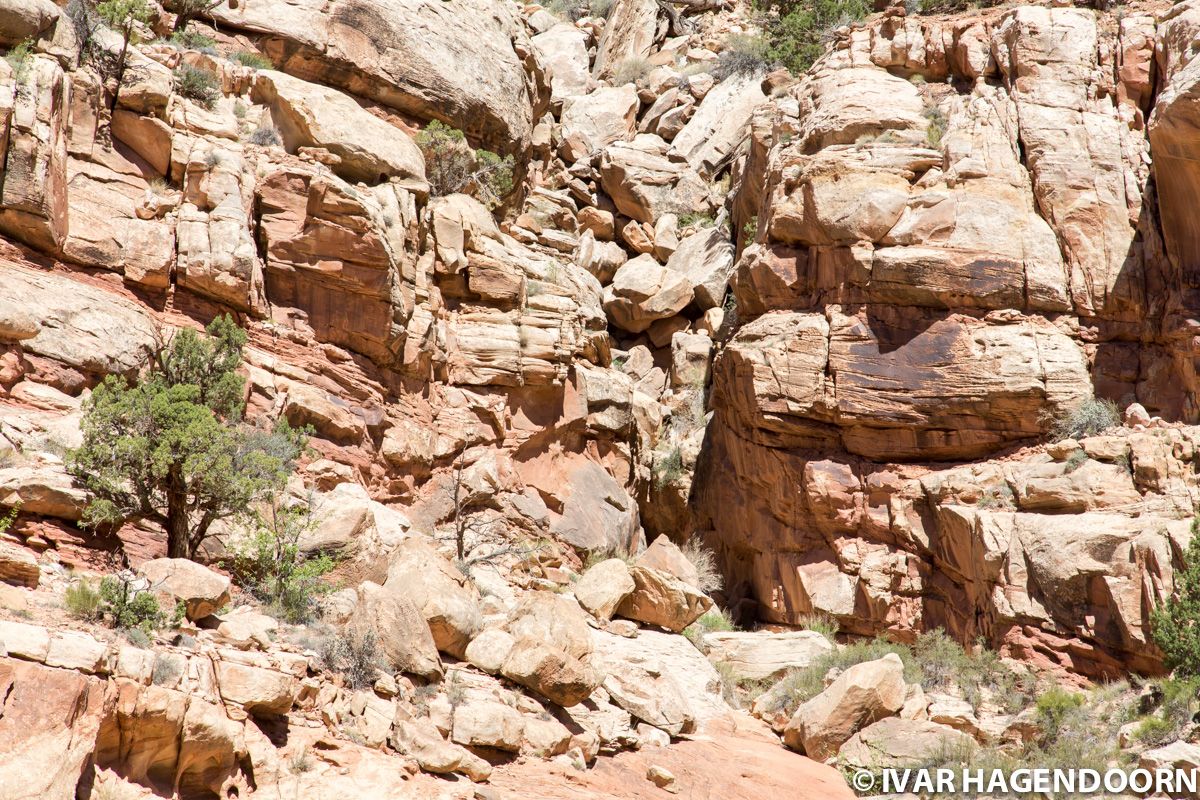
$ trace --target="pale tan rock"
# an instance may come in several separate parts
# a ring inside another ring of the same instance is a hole
[[[27,623],[0,620],[0,641],[7,656],[31,661],[44,662],[50,650],[50,634],[45,628]]]
[[[61,15],[60,9],[48,0],[6,0],[0,7],[0,42],[8,46],[15,45],[26,39],[36,40],[44,32],[58,21]]]
[[[256,99],[270,107],[273,120],[288,148],[311,146],[324,148],[340,158],[335,171],[348,180],[373,184],[394,177],[412,180],[416,186],[425,180],[425,163],[421,151],[407,133],[369,113],[342,92],[305,81],[274,70],[262,70],[256,73],[254,89]]]
[[[588,35],[569,22],[561,22],[531,37],[530,42],[545,68],[550,84],[552,101],[559,101],[586,94],[589,86]]]
[[[216,661],[216,673],[222,700],[239,705],[254,716],[270,716],[288,713],[300,690],[299,682],[295,676],[266,667],[240,663],[223,658]]]
[[[472,583],[435,550],[431,543],[412,536],[400,544],[392,554],[387,577],[383,587],[385,592],[411,601],[428,624],[438,650],[460,658],[464,657],[466,647],[483,626],[477,591]]]
[[[603,676],[591,667],[557,647],[549,646],[533,639],[520,639],[510,652],[501,670],[504,676],[565,708],[576,705],[586,699],[602,681]]]
[[[838,763],[852,769],[876,769],[902,767],[949,752],[967,755],[979,748],[973,738],[951,727],[934,722],[909,720],[893,717],[878,721],[855,733],[838,751]]]
[[[602,284],[611,282],[618,269],[628,260],[628,255],[620,245],[614,242],[597,240],[592,231],[588,230],[580,237],[575,263],[596,277]]]
[[[687,158],[688,162],[703,176],[712,177],[719,166],[725,163],[742,140],[753,112],[766,98],[761,89],[761,75],[731,76],[704,93],[702,101],[688,122],[672,139],[673,147]]]
[[[664,767],[657,765],[651,765],[647,770],[646,776],[648,780],[656,786],[670,793],[678,793],[679,789],[674,774]]]
[[[813,631],[799,631],[775,633],[763,631],[746,632],[740,631],[719,631],[705,634],[703,640],[708,649],[708,658],[714,662],[728,664],[738,676],[753,680],[761,680],[780,677],[789,670],[806,668],[823,655],[832,651],[835,646],[823,635]]]
[[[660,137],[649,134],[639,134],[630,142],[612,144],[604,150],[600,163],[601,184],[620,212],[641,222],[653,222],[664,213],[692,213],[707,210],[709,206],[707,187],[697,173],[685,162],[673,161],[668,154],[668,145]]]
[[[611,212],[589,206],[579,210],[578,223],[580,227],[593,233],[596,239],[603,242],[612,241],[615,229],[613,216]]]
[[[576,602],[553,592],[539,591],[526,594],[509,615],[504,629],[518,641],[527,640],[540,642],[562,650],[572,657],[583,659],[592,652],[592,635],[587,616]]]
[[[631,84],[620,87],[599,87],[587,95],[571,98],[564,102],[561,118],[562,145],[560,151],[568,162],[577,161],[614,142],[626,138],[633,130],[639,103],[636,91]]]
[[[597,563],[585,571],[574,586],[574,593],[581,606],[603,622],[609,620],[623,601],[636,587],[626,562],[619,558],[612,558]]]
[[[516,709],[497,701],[482,701],[470,700],[455,707],[451,741],[469,747],[487,747],[509,752],[516,752],[520,750],[524,734],[524,719]]]
[[[90,674],[107,672],[108,646],[86,633],[75,631],[59,631],[52,635],[45,661],[46,666],[71,669]]]
[[[649,56],[657,36],[658,22],[658,6],[651,0],[633,0],[614,7],[598,43],[596,56],[593,62],[592,73],[596,78],[610,77],[613,71],[628,60]]]
[[[839,675],[825,691],[800,706],[785,729],[784,739],[787,746],[801,751],[811,758],[822,760],[836,754],[839,748],[858,731],[882,719],[896,714],[903,706],[906,690],[903,674],[903,665],[898,656],[890,654],[881,659],[852,666]]]
[[[524,717],[523,722],[521,752],[547,759],[566,752],[570,745],[572,734],[568,728],[556,719],[552,718]]]
[[[371,7],[366,17],[353,17],[357,12],[351,4],[340,2],[332,6],[308,0],[295,5],[255,4],[214,9],[214,19],[224,27],[265,34],[287,44],[276,63],[279,70],[333,86],[350,94],[371,98],[418,118],[441,118],[497,151],[522,152],[530,137],[534,121],[533,110],[545,101],[541,89],[527,74],[524,59],[532,56],[529,38],[512,9],[496,6],[488,0],[471,0],[453,5],[383,5]]]
[[[398,720],[395,725],[389,742],[396,751],[413,757],[424,771],[436,774],[460,773],[476,781],[486,780],[491,772],[491,767],[486,761],[460,746],[443,740],[436,728],[426,722]]]
[[[440,678],[443,673],[442,665],[433,636],[425,619],[410,597],[403,593],[379,586],[368,581],[358,586],[358,603],[350,626],[361,631],[371,630],[391,668],[395,671],[414,674],[426,678]]]
[[[488,628],[473,638],[465,651],[466,660],[480,669],[490,674],[498,673],[502,668],[516,641],[513,635],[507,631],[497,628]]]
[[[194,621],[202,619],[214,613],[230,601],[231,582],[229,578],[189,559],[175,558],[161,558],[145,562],[137,571],[149,582],[150,590],[158,594],[164,594],[184,603],[187,618]]]
[[[659,265],[650,255],[643,255],[627,262],[618,269],[611,284],[605,291],[604,308],[613,323],[624,330],[636,333],[644,331],[656,320],[672,316],[684,308],[691,300],[694,286],[684,275]]]
[[[647,567],[633,566],[630,571],[636,585],[634,591],[621,603],[616,612],[620,616],[647,624],[658,626],[677,633],[681,631],[709,610],[713,604],[709,597],[688,584],[668,574]]]
[[[60,245],[67,232],[67,125],[69,93],[69,80],[57,62],[48,57],[32,55],[18,87],[14,86],[14,76],[7,74],[0,79],[0,87],[11,87],[11,101],[0,101],[0,122],[6,125],[5,145],[0,145],[0,154],[6,150],[5,179],[0,191],[0,231],[39,249],[53,251]]]

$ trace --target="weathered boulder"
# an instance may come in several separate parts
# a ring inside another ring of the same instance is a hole
[[[358,602],[351,626],[372,631],[392,670],[418,675],[425,678],[440,678],[443,672],[438,650],[425,618],[409,596],[369,582],[365,582],[358,587]]]
[[[483,627],[478,592],[474,585],[448,561],[440,555],[431,543],[419,537],[411,537],[400,544],[392,554],[387,578],[383,586],[385,592],[410,601],[417,609],[427,622],[438,650],[460,658],[464,657],[467,645]]]
[[[0,541],[0,581],[15,585],[36,588],[40,579],[40,569],[37,562],[32,553],[25,549],[4,541]]]
[[[460,773],[475,781],[487,780],[492,770],[488,762],[461,746],[444,740],[436,728],[425,720],[397,720],[393,728],[389,743],[397,752],[411,756],[420,766],[422,770],[435,774]]]
[[[601,683],[603,676],[586,663],[557,647],[546,645],[534,639],[519,639],[510,652],[501,670],[504,676],[563,707],[573,706],[585,700]]]
[[[617,615],[647,624],[656,625],[676,633],[680,632],[714,606],[711,598],[694,587],[675,577],[657,570],[635,565],[630,571],[636,588],[617,608]]]
[[[580,605],[603,622],[609,620],[623,601],[636,587],[628,566],[622,558],[612,558],[599,562],[586,570],[574,586],[574,593]]]
[[[620,87],[599,87],[587,95],[571,98],[564,102],[561,118],[562,153],[569,163],[586,158],[596,151],[614,142],[626,138],[633,130],[639,105],[637,93],[632,84]]]
[[[586,616],[578,604],[563,596],[552,592],[540,591],[526,594],[509,614],[504,629],[516,639],[536,641],[559,649],[576,658],[585,658],[593,651],[592,632]]]
[[[631,333],[639,333],[648,329],[654,321],[674,316],[691,302],[694,290],[692,283],[686,276],[674,270],[659,265],[652,255],[645,254],[625,262],[615,273],[612,284],[604,290],[604,308],[613,324]]]
[[[667,143],[657,136],[649,134],[639,134],[632,141],[612,144],[603,151],[600,163],[600,183],[620,212],[638,221],[652,223],[665,213],[695,213],[709,208],[708,187],[686,161],[672,159]]]
[[[814,759],[822,761],[836,754],[841,746],[856,732],[882,719],[895,715],[903,707],[906,691],[902,661],[894,654],[888,654],[884,658],[855,665],[841,673],[828,688],[799,707],[783,732],[786,746],[800,751]]]
[[[547,74],[551,89],[551,100],[555,102],[586,94],[589,84],[588,35],[570,22],[561,22],[529,39]]]
[[[222,701],[239,705],[250,715],[267,717],[287,714],[300,691],[300,683],[295,675],[277,670],[261,659],[234,659],[239,657],[229,651],[224,651],[221,658],[215,661],[216,676]]]
[[[496,674],[501,670],[516,642],[512,634],[499,628],[488,628],[473,638],[465,650],[465,658],[469,663],[490,674]]]
[[[718,227],[704,228],[682,240],[666,262],[666,267],[685,276],[694,288],[694,300],[698,308],[702,310],[722,306],[729,280],[734,270],[734,247]]]
[[[333,171],[350,181],[372,184],[394,177],[413,180],[415,187],[425,180],[425,164],[421,151],[407,133],[368,112],[342,92],[295,78],[274,70],[263,70],[256,73],[254,89],[256,99],[270,106],[272,118],[289,150],[301,147],[320,147],[339,157]]]
[[[951,753],[955,757],[969,757],[978,747],[974,739],[969,735],[942,724],[891,717],[874,723],[854,734],[838,751],[838,765],[850,769],[874,769],[900,768],[923,763]]]
[[[773,632],[759,631],[750,632],[729,631],[706,633],[704,639],[710,660],[729,665],[736,675],[749,679],[760,680],[779,677],[791,669],[803,669],[823,655],[832,651],[835,647],[825,636],[814,631]]]
[[[4,0],[0,5],[0,44],[8,46],[15,45],[26,39],[36,40],[45,31],[57,22],[61,15],[59,8],[49,0]]]
[[[165,594],[173,599],[184,603],[187,618],[194,621],[211,615],[230,601],[231,579],[189,559],[177,558],[162,558],[144,562],[137,571],[149,581],[150,590],[158,594]]]
[[[520,750],[524,734],[524,717],[514,708],[498,701],[470,699],[454,707],[453,724],[450,737],[453,742],[469,747],[485,747],[514,753]]]
[[[484,0],[449,3],[320,2],[305,0],[297,4],[255,3],[213,9],[213,18],[223,26],[265,35],[270,45],[266,51],[280,70],[309,81],[324,83],[356,95],[365,96],[419,118],[444,120],[497,151],[522,152],[545,103],[544,89],[525,65],[532,55],[528,36],[510,8]]]
[[[0,294],[0,341],[19,344],[27,351],[84,371],[98,374],[131,373],[139,367],[145,349],[153,343],[154,328],[149,316],[141,306],[125,298],[92,285],[72,280],[62,275],[0,262],[0,282],[7,290]]]

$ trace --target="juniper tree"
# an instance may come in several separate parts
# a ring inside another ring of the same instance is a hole
[[[206,337],[191,329],[181,329],[169,338],[160,336],[135,380],[109,375],[95,390],[83,408],[83,444],[69,454],[68,471],[90,494],[84,524],[115,524],[130,520],[149,520],[166,529],[168,556],[193,558],[218,521],[248,513],[253,504],[281,490],[305,442],[305,434],[282,423],[269,431],[244,424],[244,380],[237,372],[247,335],[226,315],[209,324]]]
[[[1164,654],[1164,660],[1167,667],[1185,675],[1200,675],[1200,517],[1196,517],[1191,526],[1191,538],[1185,556],[1183,568],[1174,573],[1174,593],[1151,613],[1152,638]]]

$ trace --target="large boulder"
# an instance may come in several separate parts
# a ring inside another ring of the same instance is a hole
[[[261,659],[241,659],[226,650],[215,662],[216,677],[222,701],[239,705],[248,713],[257,717],[270,717],[287,714],[300,691],[300,682],[294,674],[280,671]]]
[[[580,605],[598,619],[605,621],[609,620],[623,601],[637,587],[624,560],[619,558],[611,558],[600,562],[587,569],[575,584],[574,593]]]
[[[488,762],[461,746],[445,740],[433,725],[423,720],[397,720],[388,743],[398,752],[412,757],[424,771],[434,774],[460,773],[475,781],[484,781],[490,776],[491,768]]]
[[[897,714],[903,706],[907,690],[903,674],[904,666],[897,654],[889,654],[880,659],[854,665],[846,670],[825,690],[799,707],[784,731],[784,744],[816,760],[823,761],[837,754],[839,748],[858,731],[880,720]]]
[[[869,769],[874,770],[903,767],[927,763],[947,755],[968,759],[977,748],[975,740],[969,735],[943,724],[891,717],[876,722],[854,734],[838,751],[838,766],[850,769]]]
[[[334,89],[307,82],[277,71],[265,70],[257,73],[254,89],[256,98],[271,107],[271,118],[279,129],[285,145],[289,150],[313,146],[323,148],[340,158],[333,171],[350,181],[374,184],[394,176],[424,182],[425,164],[421,151],[407,133],[365,110],[350,97]]]
[[[358,603],[351,625],[358,629],[371,631],[393,670],[418,675],[425,678],[440,678],[443,673],[440,657],[428,624],[410,597],[369,582],[365,582],[358,587]]]
[[[550,82],[552,102],[585,94],[589,85],[588,35],[570,22],[561,22],[531,38],[531,43],[545,69]]]
[[[533,72],[532,48],[513,8],[487,0],[394,3],[377,0],[302,0],[296,3],[273,2],[222,5],[212,10],[212,17],[224,27],[265,35],[276,68],[303,79],[334,86],[351,94],[365,96],[421,119],[443,119],[494,150],[520,153],[528,143],[535,119],[539,118],[547,100],[545,89]]]
[[[683,240],[667,261],[666,267],[687,277],[694,287],[694,301],[700,310],[719,307],[723,304],[728,283],[734,269],[734,247],[727,237],[716,227],[702,229]]]
[[[145,562],[137,571],[149,582],[149,589],[157,594],[170,596],[173,600],[184,602],[186,618],[195,621],[210,616],[230,601],[231,579],[189,559],[173,558],[161,558]]]
[[[630,571],[635,584],[634,590],[617,608],[617,615],[647,624],[656,625],[678,634],[713,607],[713,601],[703,592],[675,577],[657,570],[635,565]]]
[[[54,273],[0,262],[0,283],[6,288],[0,295],[0,343],[19,343],[24,350],[86,372],[101,374],[115,373],[128,374],[140,367],[146,349],[154,342],[154,325],[142,306],[113,292]]]
[[[436,550],[432,543],[415,535],[401,543],[393,553],[386,580],[383,586],[385,592],[409,600],[418,610],[427,622],[438,650],[460,658],[465,657],[466,646],[483,627],[478,591],[468,579]]]
[[[469,747],[486,747],[508,752],[520,751],[524,732],[524,718],[516,709],[499,701],[469,699],[455,707],[450,739],[455,743]]]
[[[604,677],[588,664],[557,647],[544,644],[537,639],[520,639],[511,650],[501,670],[504,676],[563,707],[573,706],[587,699],[601,682]]]
[[[640,134],[631,141],[614,143],[604,150],[600,163],[601,184],[620,212],[640,222],[655,222],[666,213],[692,213],[710,208],[707,185],[687,162],[672,157],[668,144],[659,137],[651,134]]]
[[[3,0],[0,4],[0,45],[13,46],[27,39],[36,40],[45,31],[56,23],[61,15],[59,8],[50,0]]]
[[[631,84],[620,87],[601,87],[584,96],[573,98],[564,102],[561,120],[562,151],[568,163],[583,159],[611,143],[626,138],[633,130],[639,105],[637,92]]]
[[[582,659],[589,655],[593,650],[592,633],[587,617],[577,603],[563,596],[545,590],[526,594],[509,614],[505,629],[517,640],[529,639],[560,649],[573,657]]]
[[[755,680],[778,678],[789,670],[806,668],[823,655],[832,651],[835,646],[823,635],[814,631],[792,631],[775,633],[766,631],[729,631],[706,633],[703,641],[708,649],[708,657],[715,662],[727,664],[740,677]]]
[[[695,288],[686,275],[660,265],[650,254],[644,254],[624,263],[615,273],[612,284],[604,290],[604,308],[613,324],[622,329],[634,333],[644,332],[657,320],[674,316],[691,302]]]

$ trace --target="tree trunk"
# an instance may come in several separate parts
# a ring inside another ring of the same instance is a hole
[[[167,494],[167,513],[168,557],[175,558],[192,558],[189,531],[189,521],[187,511],[187,494],[182,477],[173,474],[170,479]]]

